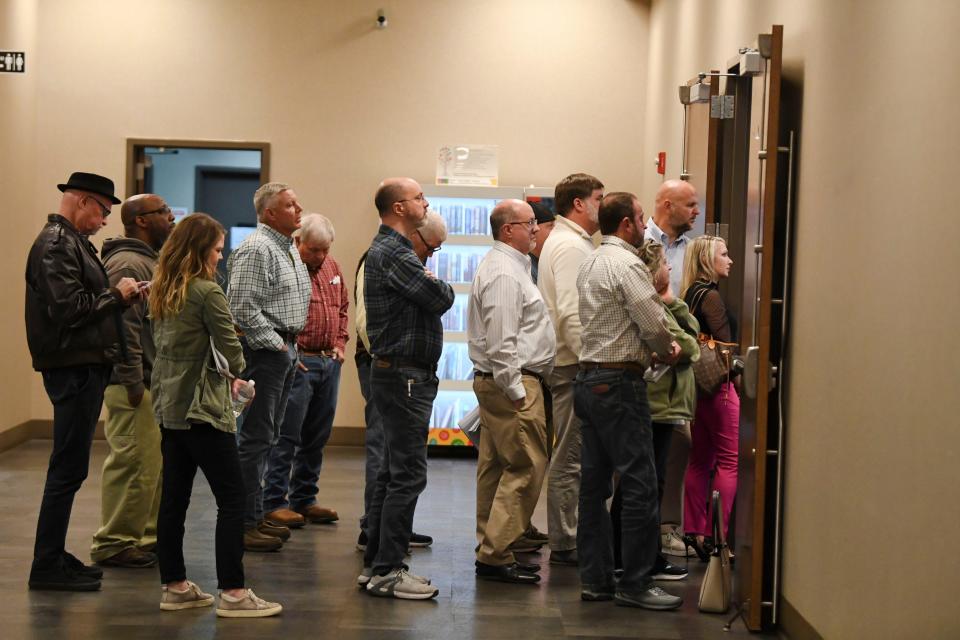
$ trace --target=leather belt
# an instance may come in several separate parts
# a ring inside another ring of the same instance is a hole
[[[586,371],[600,369],[605,369],[624,370],[642,374],[646,371],[646,367],[636,362],[609,362],[605,363],[589,362],[581,362],[579,366],[581,370]]]
[[[544,383],[543,377],[539,374],[531,370],[525,368],[521,368],[521,374],[531,376],[535,378],[542,384]],[[489,372],[486,372],[478,370],[474,370],[474,376],[484,378],[492,378],[493,374]]]
[[[414,359],[406,358],[388,357],[390,358],[373,357],[373,366],[377,368],[404,367],[408,367],[432,371],[436,371],[436,365]]]
[[[337,356],[333,349],[311,350],[301,349],[300,354],[304,356],[323,357],[333,358]]]

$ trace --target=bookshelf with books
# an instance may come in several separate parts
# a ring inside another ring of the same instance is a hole
[[[472,389],[473,367],[468,355],[467,344],[467,307],[471,283],[481,260],[493,244],[489,223],[490,213],[499,200],[510,198],[524,199],[524,189],[519,187],[474,187],[432,186],[423,190],[433,210],[440,214],[446,221],[448,236],[441,249],[427,261],[427,267],[439,278],[451,284],[455,292],[455,303],[442,317],[444,332],[444,345],[437,372],[440,383],[431,418],[428,442],[431,446],[472,446],[457,425],[460,419],[478,404]]]

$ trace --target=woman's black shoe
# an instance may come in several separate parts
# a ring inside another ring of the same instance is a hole
[[[682,539],[688,549],[693,549],[701,562],[707,563],[709,560],[709,554],[695,536],[688,535],[684,535]]]

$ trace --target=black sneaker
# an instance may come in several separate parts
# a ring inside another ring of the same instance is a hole
[[[52,567],[42,568],[32,567],[30,575],[28,585],[31,590],[85,591],[98,591],[101,587],[101,580],[89,576],[83,575],[62,560],[58,564]]]
[[[433,538],[429,536],[413,532],[410,539],[409,544],[410,547],[418,548],[422,548],[429,547],[433,542]]]
[[[614,599],[615,589],[612,585],[588,585],[584,584],[581,588],[581,600],[590,602],[601,601],[608,601]]]
[[[86,565],[77,558],[65,550],[62,555],[64,565],[70,568],[79,574],[96,579],[101,579],[103,575],[103,570],[95,566]]]
[[[651,577],[654,580],[680,580],[684,579],[688,576],[688,572],[686,568],[666,562],[659,568],[655,569]]]

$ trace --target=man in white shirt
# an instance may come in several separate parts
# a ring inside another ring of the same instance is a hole
[[[580,422],[574,413],[573,400],[573,381],[578,371],[581,328],[579,313],[579,294],[576,281],[579,266],[594,250],[593,235],[599,229],[598,214],[604,187],[598,179],[586,174],[578,173],[565,177],[555,188],[556,225],[545,243],[540,257],[538,284],[556,331],[557,351],[554,369],[547,381],[552,395],[553,446],[548,475],[548,532],[551,551],[550,562],[554,564],[577,565],[576,537],[580,476]]]
[[[690,182],[674,179],[663,182],[656,194],[654,214],[647,223],[645,238],[661,244],[670,267],[670,282],[674,294],[680,298],[685,250],[691,239],[685,234],[693,229],[696,218],[700,213],[696,188]],[[686,557],[688,548],[682,541],[678,528],[682,523],[683,484],[691,443],[690,424],[675,425],[668,459],[661,511],[663,526],[663,549],[665,553]]]
[[[546,416],[541,381],[552,369],[556,346],[554,331],[541,294],[533,282],[528,254],[536,242],[537,219],[530,205],[519,200],[503,200],[492,210],[490,220],[495,245],[482,260],[472,284],[468,307],[468,340],[469,356],[475,367],[474,390],[479,402],[482,428],[477,469],[477,534],[479,543],[475,572],[479,578],[515,583],[534,584],[539,582],[538,565],[518,563],[509,547],[527,531],[538,499],[547,463]]]
[[[681,281],[683,270],[683,262],[686,248],[691,239],[684,234],[693,229],[695,220],[700,213],[696,188],[690,182],[673,179],[664,182],[657,191],[655,199],[655,208],[653,216],[647,223],[645,238],[662,244],[667,260],[671,267],[670,276],[671,285],[676,296],[681,297]]]

